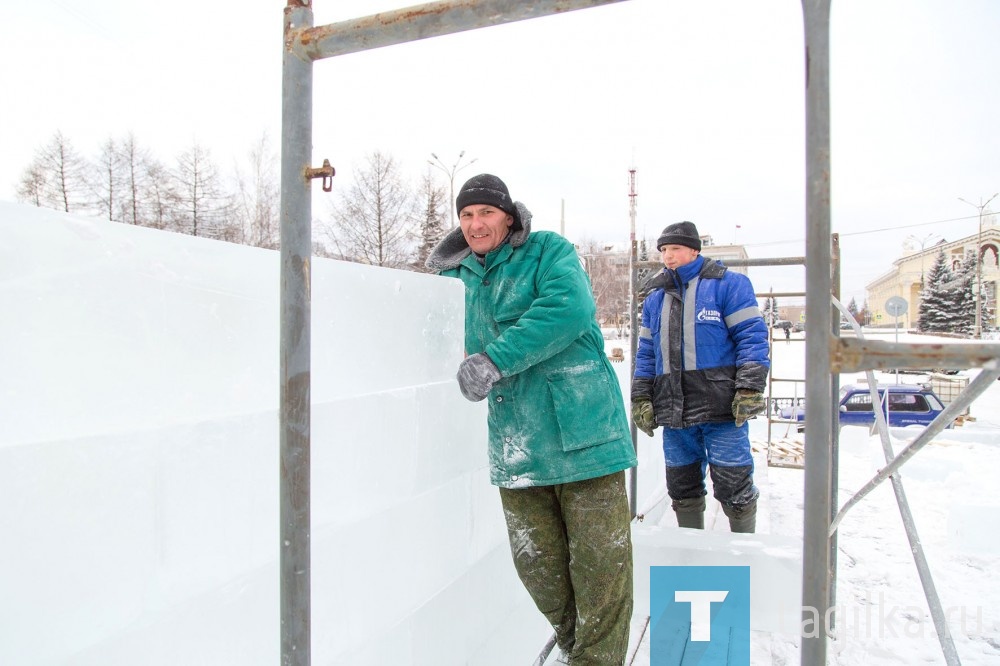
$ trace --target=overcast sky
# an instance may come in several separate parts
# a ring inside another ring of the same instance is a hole
[[[559,230],[562,206],[569,239],[627,242],[629,232],[628,169],[637,169],[637,234],[652,239],[668,223],[689,219],[719,243],[744,242],[753,258],[804,254],[804,54],[801,4],[793,0],[630,0],[612,5],[321,61],[314,65],[314,163],[327,159],[336,167],[335,190],[344,190],[368,154],[377,149],[393,156],[416,183],[433,151],[451,166],[461,151],[477,162],[459,171],[454,187],[479,171],[498,174],[535,215],[535,228]],[[0,88],[5,92],[0,129],[0,199],[14,200],[18,180],[38,149],[60,130],[84,156],[94,157],[101,142],[130,133],[168,165],[196,141],[228,172],[264,133],[279,144],[283,0],[176,0],[160,3],[115,0],[5,2],[0,10]],[[1000,82],[1000,2],[988,0],[834,0],[832,16],[832,162],[833,230],[842,234],[844,299],[864,298],[864,284],[889,270],[908,235],[923,243],[933,233],[951,240],[977,232],[977,203],[1000,190]],[[415,4],[372,0],[314,0],[315,26]],[[803,268],[751,269],[757,290],[795,291],[803,287]],[[314,217],[327,215],[326,195],[316,196]]]

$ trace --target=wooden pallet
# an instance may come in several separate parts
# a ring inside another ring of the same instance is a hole
[[[769,442],[751,442],[753,452],[766,454],[768,466],[779,467],[804,468],[804,442],[794,439],[783,438],[779,440],[773,440]]]

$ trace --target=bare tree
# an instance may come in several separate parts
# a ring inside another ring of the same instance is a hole
[[[278,179],[278,161],[266,133],[249,151],[246,174],[237,164],[236,171],[237,190],[233,198],[233,221],[242,231],[242,242],[254,246],[276,250],[280,244],[280,185]]]
[[[227,208],[221,186],[217,168],[212,161],[208,150],[196,143],[177,158],[177,165],[173,174],[173,194],[175,222],[180,230],[196,236],[223,237],[227,235],[226,215]]]
[[[428,170],[422,179],[419,195],[423,203],[424,214],[420,224],[420,244],[417,249],[414,268],[421,272],[427,272],[425,265],[426,260],[433,248],[439,243],[446,233],[445,220],[448,210],[449,201],[444,188],[436,185]]]
[[[157,229],[166,229],[171,223],[171,210],[172,202],[175,198],[171,188],[169,172],[164,165],[154,160],[149,160],[145,165],[144,171],[148,179],[145,186],[141,188],[143,202],[146,209],[142,224]]]
[[[162,174],[163,168],[155,163],[148,152],[139,145],[133,133],[129,133],[118,145],[118,151],[121,180],[121,195],[119,196],[121,212],[120,221],[131,224],[163,228],[161,224],[157,224],[157,202],[159,185],[151,175],[151,171]]]
[[[23,175],[19,193],[40,206],[53,208],[67,212],[78,212],[87,206],[86,194],[88,190],[87,179],[88,167],[86,161],[77,153],[69,141],[58,130],[49,143],[38,150],[33,161]]]
[[[581,243],[579,250],[586,271],[590,277],[592,290],[597,308],[597,318],[604,325],[613,326],[621,332],[628,317],[627,311],[629,299],[628,256],[623,252],[608,248],[588,238]]]
[[[122,221],[122,160],[119,148],[114,139],[109,137],[101,147],[97,163],[99,170],[95,175],[94,182],[94,197],[100,215],[112,221]]]
[[[414,236],[414,197],[401,179],[395,162],[391,157],[377,151],[368,156],[366,168],[359,171],[350,190],[334,207],[332,215],[336,237],[336,245],[349,260],[380,266],[402,268],[407,267],[412,253],[411,246]]]
[[[18,200],[28,202],[38,207],[42,207],[42,202],[46,186],[46,181],[44,172],[39,165],[34,163],[26,168],[21,178],[17,191]]]

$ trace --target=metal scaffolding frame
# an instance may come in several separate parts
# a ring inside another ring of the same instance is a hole
[[[311,180],[321,177],[327,190],[335,171],[326,161],[320,168],[312,168],[313,62],[326,58],[622,1],[612,0],[443,0],[314,28],[311,0],[288,0],[284,9],[281,153],[280,363],[279,367],[281,659],[285,666],[308,665],[311,661],[310,537],[311,229]],[[893,345],[837,338],[829,297],[840,276],[831,275],[829,52],[830,0],[802,0],[805,35],[806,147],[806,402],[831,405],[831,410],[812,410],[806,424],[804,533],[802,595],[803,607],[818,610],[821,617],[831,605],[833,488],[836,437],[834,433],[834,387],[840,370],[882,367],[915,367],[933,355],[936,367],[997,367],[998,345],[953,345],[947,346]],[[826,664],[826,635],[803,638],[801,664]],[[896,469],[909,457],[902,454],[893,461]]]

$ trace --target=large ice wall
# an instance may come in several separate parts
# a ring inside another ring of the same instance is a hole
[[[273,664],[279,661],[278,492],[278,253],[0,202],[0,600],[0,664]],[[497,494],[487,481],[484,406],[462,400],[453,377],[462,355],[462,284],[443,278],[319,259],[312,261],[312,516],[313,664],[503,664],[531,662],[549,632],[513,573]]]

